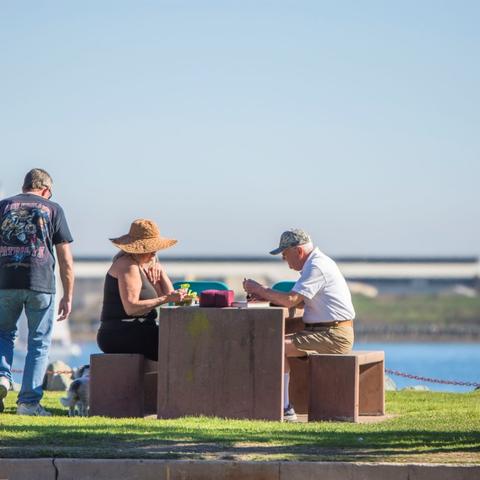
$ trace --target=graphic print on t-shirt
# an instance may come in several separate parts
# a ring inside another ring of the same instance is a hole
[[[11,264],[7,266],[25,266],[24,262],[29,256],[28,263],[42,264],[47,261],[46,242],[48,235],[48,225],[50,221],[51,211],[47,206],[37,202],[33,203],[25,203],[12,203],[8,205],[3,213],[3,220],[0,226],[1,243],[0,250],[0,257],[9,257]]]
[[[0,201],[0,289],[26,289],[46,293],[55,293],[55,257],[54,246],[63,243],[69,243],[73,241],[63,210],[60,205],[33,193],[26,192],[4,199]]]

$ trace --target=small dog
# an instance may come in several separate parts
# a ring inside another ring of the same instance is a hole
[[[70,385],[67,392],[67,396],[60,399],[62,405],[69,408],[69,416],[87,416],[89,407],[89,377],[90,365],[85,365],[76,370],[73,381]]]

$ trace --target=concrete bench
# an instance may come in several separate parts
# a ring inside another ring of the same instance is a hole
[[[290,397],[297,413],[303,414],[308,413],[308,421],[323,420],[342,420],[358,422],[360,416],[380,416],[385,414],[384,397],[384,351],[355,351],[345,355],[324,354],[312,355],[307,358],[298,358],[290,359],[291,371]]]
[[[142,354],[92,354],[90,358],[90,405],[89,416],[95,415],[120,418],[127,417],[142,417],[156,413],[157,393],[157,362],[146,359]]]

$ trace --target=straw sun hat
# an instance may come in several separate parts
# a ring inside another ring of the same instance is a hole
[[[168,248],[176,244],[178,240],[162,237],[157,226],[153,221],[146,219],[138,219],[132,222],[129,233],[120,237],[110,239],[115,246],[128,253],[138,254],[149,253]]]

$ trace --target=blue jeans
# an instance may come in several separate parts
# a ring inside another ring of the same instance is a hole
[[[17,331],[17,323],[24,308],[28,323],[28,343],[21,389],[18,398],[18,403],[38,403],[43,395],[42,383],[47,365],[53,327],[54,313],[54,295],[25,289],[1,289],[0,294],[0,376],[5,376],[12,382],[11,370],[13,359],[14,342]]]

